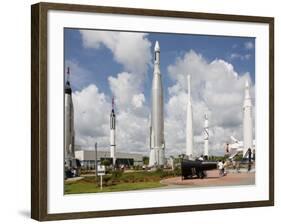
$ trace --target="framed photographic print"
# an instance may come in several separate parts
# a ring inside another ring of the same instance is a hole
[[[32,4],[32,47],[31,51],[32,63],[32,131],[32,218],[42,221],[51,220],[131,215],[266,206],[274,206],[274,18],[173,11],[48,3]]]

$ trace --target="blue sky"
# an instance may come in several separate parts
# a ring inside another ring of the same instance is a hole
[[[238,74],[242,74],[249,72],[251,77],[251,81],[255,84],[255,38],[251,37],[235,37],[221,36],[199,35],[173,34],[167,33],[149,33],[148,38],[150,42],[154,44],[157,39],[159,41],[161,49],[161,71],[163,79],[163,84],[169,86],[172,81],[167,74],[167,69],[168,65],[174,62],[177,57],[182,56],[186,51],[193,50],[204,57],[207,61],[211,62],[215,59],[222,59],[231,63]],[[109,94],[110,92],[107,79],[109,75],[117,74],[123,70],[123,66],[114,60],[111,51],[103,45],[98,49],[87,48],[83,47],[82,38],[78,29],[65,29],[64,37],[65,51],[65,60],[77,62],[80,66],[86,69],[92,73],[92,76],[87,80],[85,80],[85,85],[81,86],[74,85],[74,90],[80,90],[88,84],[95,83],[103,91]],[[145,90],[149,90],[144,92],[145,96],[149,96],[149,92],[151,87],[151,76],[153,73],[153,66],[150,66],[146,75]],[[253,47],[247,47],[247,43],[252,43]],[[246,55],[250,55],[249,59],[244,58]],[[153,47],[151,47],[151,52],[153,51]]]
[[[117,122],[118,130],[117,141],[121,151],[148,152],[147,136],[149,125],[151,86],[153,71],[153,53],[155,41],[159,41],[161,50],[160,59],[160,66],[164,91],[165,135],[168,154],[183,153],[185,146],[185,127],[187,90],[186,79],[187,74],[191,74],[191,94],[193,102],[194,137],[195,147],[199,154],[202,150],[202,124],[205,113],[210,117],[210,149],[215,154],[222,154],[223,145],[228,142],[231,135],[242,140],[242,110],[245,81],[249,80],[251,84],[251,92],[254,105],[255,87],[255,37],[235,37],[158,33],[139,33],[90,30],[65,29],[64,35],[65,65],[70,67],[71,73],[70,79],[73,90],[73,94],[75,117],[76,143],[85,147],[93,148],[94,142],[98,141],[102,147],[107,148],[109,144],[108,119],[112,95],[116,100]]]

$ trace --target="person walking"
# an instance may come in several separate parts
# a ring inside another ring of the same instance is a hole
[[[223,176],[227,175],[226,174],[226,169],[225,171],[226,163],[223,159],[222,164],[223,164],[222,169]]]
[[[252,160],[251,159],[252,155],[252,151],[250,147],[248,150],[248,172],[252,171],[251,170],[251,166]]]
[[[232,165],[232,169],[235,170],[236,168],[236,162],[234,158],[231,160]]]
[[[219,160],[218,164],[219,176],[222,177],[224,175],[223,170],[223,164],[221,160]]]

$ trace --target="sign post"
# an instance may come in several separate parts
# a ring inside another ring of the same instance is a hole
[[[102,178],[103,180],[103,175],[105,175],[105,166],[103,165],[99,165],[97,170],[98,172],[98,176],[100,176],[100,189],[102,190],[103,181]]]

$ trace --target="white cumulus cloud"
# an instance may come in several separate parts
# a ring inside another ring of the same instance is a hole
[[[145,96],[140,92],[140,88],[136,83],[134,78],[138,77],[128,73],[119,73],[116,78],[111,76],[108,78],[108,82],[113,95],[115,96],[116,128],[116,136],[117,150],[124,152],[141,152],[144,154],[148,154],[148,145],[147,141],[148,137],[148,120],[149,110],[145,104]],[[96,141],[98,143],[100,150],[104,150],[109,152],[109,127],[111,107],[111,95],[106,95],[98,89],[97,85],[91,84],[80,91],[75,91],[73,94],[73,99],[75,119],[74,123],[75,127],[75,133],[76,145],[80,145],[84,148],[93,149]]]
[[[76,145],[80,145],[84,148],[93,149],[95,142],[98,142],[99,148],[109,152],[109,126],[111,107],[110,97],[99,91],[97,87],[93,84],[92,84],[80,91],[73,92],[73,98],[75,118],[75,135]],[[136,106],[132,103],[130,107],[124,107],[120,105],[116,104],[116,134],[117,150],[124,152],[141,152],[148,155],[147,145],[148,131],[148,108],[142,105],[138,105],[137,111],[132,107]],[[140,100],[143,101],[142,96]]]
[[[250,50],[254,48],[254,46],[253,42],[249,41],[247,42],[245,42],[244,45],[245,49]]]
[[[185,130],[186,114],[187,92],[187,74],[191,74],[191,89],[193,105],[193,119],[194,137],[196,154],[203,153],[203,131],[204,113],[208,114],[210,127],[210,149],[211,153],[223,153],[223,144],[229,141],[231,134],[242,140],[242,119],[243,117],[242,110],[244,95],[244,88],[246,79],[251,80],[248,73],[238,75],[231,63],[219,59],[209,62],[201,55],[191,50],[182,57],[176,59],[175,63],[170,65],[168,68],[169,75],[174,82],[174,86],[168,87],[169,99],[165,106],[166,112],[165,127],[166,145],[171,152],[180,151],[185,152]],[[254,85],[251,89],[252,96],[254,97]]]
[[[146,38],[147,34],[143,33],[123,32],[105,31],[85,30],[81,30],[80,32],[82,36],[83,46],[87,48],[93,48],[98,49],[102,45],[103,45],[112,51],[113,56],[116,61],[124,66],[125,71],[132,72],[138,74],[145,74],[151,61],[152,55],[151,57],[150,49],[151,45],[150,41]]]
[[[135,108],[141,108],[143,105],[145,101],[145,99],[144,94],[137,94],[139,95],[134,95],[132,99],[132,102]]]
[[[109,141],[107,137],[109,128],[109,115],[111,106],[110,103],[110,99],[108,99],[104,93],[100,92],[98,88],[93,83],[80,91],[75,91],[73,94],[74,116],[75,134],[75,140],[77,145],[81,145],[87,148],[92,148],[97,141],[101,147],[107,147]]]
[[[243,61],[244,60],[249,60],[251,58],[251,54],[246,54],[244,55],[236,53],[232,53],[230,56],[230,59],[233,60],[239,59]]]
[[[148,117],[150,112],[148,107],[145,103],[145,97],[142,91],[142,83],[138,75],[130,73],[125,72],[119,73],[116,77],[110,76],[108,80],[111,91],[114,96],[116,100],[117,113],[116,117],[117,121],[117,143],[119,150],[126,151],[142,152],[148,155],[148,145],[147,141],[148,137]]]

